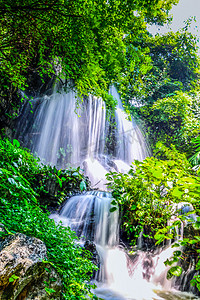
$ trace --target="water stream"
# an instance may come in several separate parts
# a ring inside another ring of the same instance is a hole
[[[119,243],[118,211],[110,213],[111,203],[112,200],[110,192],[92,191],[84,194],[75,196],[69,199],[59,214],[52,214],[51,217],[57,222],[62,222],[64,226],[70,226],[77,234],[83,241],[89,239],[95,242],[100,259],[100,269],[96,275],[94,282],[98,286],[93,292],[99,297],[106,300],[125,300],[176,299],[199,299],[188,293],[183,293],[176,290],[175,287],[178,288],[175,284],[173,280],[167,280],[166,276],[168,269],[164,264],[165,259],[170,258],[175,250],[175,248],[168,247],[156,253],[138,250],[130,256],[126,252],[124,248]]]
[[[28,103],[24,107],[16,131],[16,137],[46,162],[61,168],[80,165],[91,180],[93,187],[97,189],[106,190],[105,181],[105,174],[110,170],[127,172],[130,164],[135,159],[142,160],[147,156],[148,152],[144,138],[140,130],[134,121],[129,121],[124,111],[119,97],[115,88],[111,88],[110,92],[119,101],[115,116],[115,133],[110,136],[110,125],[106,118],[106,112],[105,105],[102,100],[91,96],[85,98],[76,108],[75,93],[55,92],[51,95],[33,99],[30,107]],[[51,215],[56,222],[61,221],[64,226],[70,226],[83,240],[88,239],[95,242],[100,258],[100,269],[96,276],[95,281],[97,288],[94,292],[103,299],[121,300],[179,299],[196,299],[195,296],[178,292],[173,287],[172,283],[165,278],[167,270],[164,265],[164,261],[171,256],[174,249],[168,248],[159,253],[155,254],[148,252],[137,251],[133,256],[129,257],[119,242],[119,218],[118,211],[110,213],[112,197],[110,193],[105,191],[92,191],[73,197],[68,200],[60,213]]]

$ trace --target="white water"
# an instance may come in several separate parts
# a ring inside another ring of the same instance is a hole
[[[59,93],[55,91],[51,96],[45,96],[41,98],[37,98],[32,101],[33,111],[31,115],[29,105],[24,108],[21,120],[20,120],[16,136],[18,138],[24,142],[26,146],[30,148],[32,152],[37,154],[43,161],[64,169],[70,165],[75,167],[80,165],[85,171],[85,173],[90,179],[94,188],[104,190],[106,189],[105,182],[105,174],[112,169],[123,172],[128,170],[130,165],[135,159],[142,160],[148,155],[148,153],[142,133],[133,121],[129,121],[122,107],[121,101],[116,90],[113,86],[110,91],[117,100],[118,104],[115,117],[116,125],[114,136],[114,145],[109,150],[107,146],[107,141],[110,137],[107,132],[109,132],[109,123],[106,119],[106,111],[104,102],[99,98],[90,96],[79,102],[79,108],[76,108],[76,94],[71,91],[67,93],[63,91]]]
[[[146,300],[167,299],[171,300],[176,299],[199,299],[191,294],[179,292],[173,288],[173,281],[166,279],[168,269],[163,263],[171,257],[176,248],[169,247],[155,254],[138,250],[132,257],[128,256],[123,248],[119,246],[118,211],[110,213],[112,197],[108,192],[91,191],[83,195],[75,196],[69,199],[63,208],[60,214],[54,214],[50,216],[57,222],[61,221],[64,226],[69,226],[76,231],[79,236],[84,236],[83,239],[89,239],[95,242],[100,258],[101,265],[95,281],[97,287],[93,292],[99,297],[106,300]]]
[[[130,165],[133,161],[135,159],[142,161],[147,156],[148,152],[146,148],[145,142],[142,134],[138,127],[134,121],[129,119],[123,108],[119,95],[114,87],[110,87],[110,92],[117,101],[118,103],[115,113],[117,134],[116,135],[116,159],[126,163]]]
[[[109,151],[106,146],[107,133],[106,113],[103,101],[90,96],[76,110],[75,103],[75,95],[72,91],[68,93],[62,92],[32,100],[33,114],[29,113],[30,109],[25,107],[18,131],[25,144],[47,162],[60,168],[65,168],[70,164],[74,166],[82,165],[92,182],[93,187],[105,190],[105,175],[110,168],[119,171],[127,172],[130,164],[134,159],[143,160],[148,154],[142,134],[134,122],[129,120],[123,110],[119,97],[114,88],[110,91],[118,101],[118,106],[116,112],[115,148]],[[105,192],[93,191],[85,194],[73,197],[67,201],[60,214],[50,215],[57,222],[61,221],[64,226],[70,226],[78,235],[94,241],[96,243],[101,263],[100,269],[96,278],[97,288],[94,292],[103,299],[124,300],[179,299],[195,299],[195,297],[177,293],[172,291],[170,282],[166,281],[166,270],[163,262],[171,254],[171,247],[156,255],[146,252],[138,252],[132,260],[119,245],[118,211],[110,213],[111,204],[112,200],[110,194]]]

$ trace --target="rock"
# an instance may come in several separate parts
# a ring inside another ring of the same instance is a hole
[[[95,243],[89,240],[86,240],[84,244],[84,248],[90,252],[91,252],[92,255],[91,258],[92,263],[98,267],[99,269],[100,267],[100,258],[98,253],[96,247]],[[93,279],[94,277],[95,279],[96,271],[94,271],[92,277]]]
[[[60,277],[49,263],[42,262],[47,260],[47,253],[45,244],[40,240],[33,237],[29,237],[20,233],[13,235],[8,235],[3,241],[3,238],[0,239],[0,299],[11,300],[29,300],[33,299],[37,300],[54,299],[60,299],[61,290],[62,286]],[[49,294],[51,288],[55,291]],[[0,227],[0,231],[5,229]]]

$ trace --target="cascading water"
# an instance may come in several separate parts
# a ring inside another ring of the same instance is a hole
[[[172,288],[173,281],[167,280],[167,274],[168,268],[165,267],[164,262],[171,257],[173,253],[176,249],[169,247],[159,253],[155,254],[150,252],[138,251],[131,257],[127,255],[122,246],[119,246],[119,228],[118,211],[110,212],[112,199],[110,192],[92,191],[84,194],[75,196],[69,199],[59,214],[52,214],[51,217],[57,222],[62,222],[64,226],[69,226],[84,240],[89,239],[95,242],[100,258],[100,269],[96,276],[95,283],[97,287],[93,292],[100,298],[106,300],[151,300],[167,299],[171,300],[190,299],[199,299],[189,293],[182,293]]]
[[[54,214],[50,216],[57,222],[61,221],[64,226],[70,226],[72,230],[76,231],[77,235],[88,238],[95,241],[98,245],[105,246],[113,246],[117,245],[119,241],[118,230],[118,211],[110,214],[111,202],[112,198],[110,193],[107,192],[91,191],[81,195],[71,197],[63,208],[60,214]]]
[[[99,98],[89,96],[79,103],[79,107],[76,107],[76,94],[71,91],[67,93],[63,91],[58,93],[56,89],[52,95],[33,99],[31,103],[32,109],[28,101],[23,111],[16,133],[16,137],[20,140],[43,160],[47,163],[55,165],[59,168],[66,168],[69,164],[72,166],[80,166],[85,170],[85,174],[89,176],[93,186],[100,189],[105,189],[105,174],[112,168],[118,171],[127,171],[130,163],[136,159],[143,160],[148,154],[144,139],[141,132],[134,122],[128,120],[126,115],[123,110],[121,102],[115,88],[111,88],[111,93],[117,98],[118,102],[115,119],[116,123],[115,134],[115,138],[117,146],[116,149],[109,149],[106,145],[106,140],[109,139],[106,128],[110,126],[108,121],[106,121],[106,110],[104,102]]]
[[[117,105],[115,113],[116,127],[117,134],[116,134],[115,163],[119,166],[119,170],[121,169],[120,166],[122,166],[124,162],[129,165],[136,159],[140,161],[144,160],[148,153],[146,146],[145,141],[142,134],[134,120],[130,121],[128,117],[123,108],[119,95],[114,87],[110,87],[110,92],[117,101],[118,105]]]
[[[67,168],[69,163],[74,166],[81,165],[92,181],[93,187],[105,190],[105,175],[109,169],[113,168],[118,171],[127,171],[131,162],[135,159],[142,160],[148,155],[143,136],[134,122],[129,120],[123,110],[121,102],[115,89],[111,88],[111,93],[118,101],[115,119],[116,125],[114,137],[116,148],[112,149],[106,146],[106,140],[109,139],[108,132],[109,125],[106,121],[106,110],[103,101],[90,96],[80,103],[76,108],[75,93],[55,92],[50,96],[34,99],[31,104],[32,108],[28,105],[24,107],[16,135],[29,148],[47,162],[60,168]],[[95,242],[100,258],[100,269],[96,278],[97,288],[95,294],[103,299],[121,300],[146,299],[195,299],[195,297],[172,292],[170,283],[166,281],[166,270],[163,262],[171,255],[174,250],[169,248],[156,255],[146,252],[138,251],[131,259],[119,245],[118,211],[110,213],[112,199],[109,192],[92,191],[84,194],[70,198],[65,205],[60,213],[51,215],[56,222],[61,221],[64,226],[70,226],[80,236]],[[168,291],[162,291],[163,287]]]

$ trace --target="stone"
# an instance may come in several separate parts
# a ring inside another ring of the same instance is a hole
[[[89,240],[86,240],[84,244],[84,248],[91,253],[91,259],[92,263],[98,267],[99,269],[100,267],[100,258],[98,253],[96,247],[95,243]],[[92,276],[92,278],[95,278],[96,272],[94,269]]]
[[[36,238],[27,236],[20,233],[13,235],[9,235],[0,239],[0,299],[4,300],[29,300],[33,299],[37,300],[54,299],[60,299],[62,287],[61,279],[54,268],[50,264],[45,262],[47,259],[47,252],[45,244],[40,240]]]

